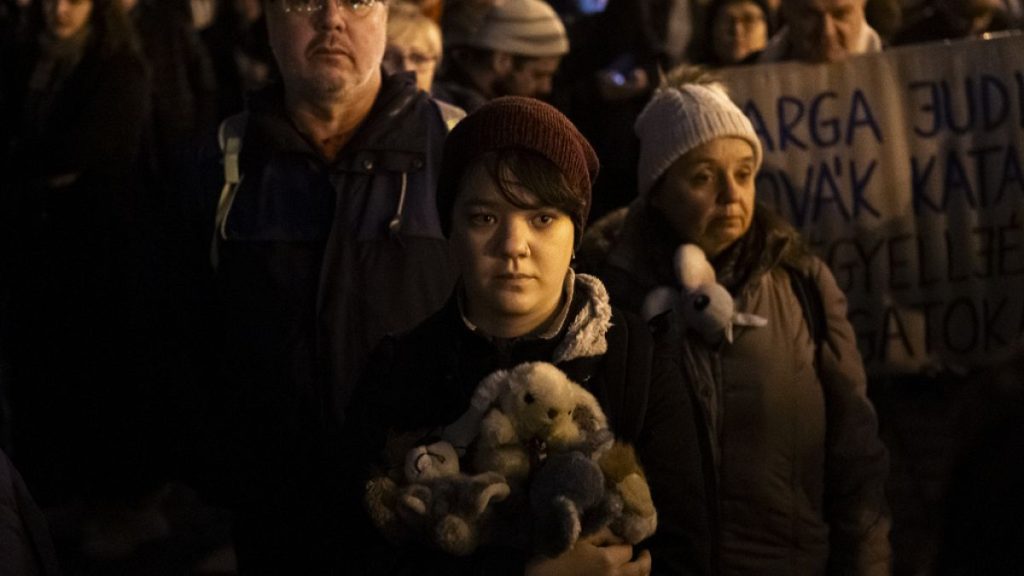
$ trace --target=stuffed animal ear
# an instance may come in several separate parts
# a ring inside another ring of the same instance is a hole
[[[509,496],[511,491],[509,486],[501,475],[496,473],[484,473],[473,479],[484,486],[476,497],[474,512],[478,515],[484,514],[491,502],[500,502],[504,500]]]
[[[457,420],[444,428],[441,434],[442,438],[450,443],[458,450],[460,454],[464,454],[467,447],[475,440],[479,433],[481,420],[489,408],[496,402],[499,397],[511,388],[512,382],[508,370],[497,370],[482,380],[478,385],[470,401],[470,408]]]
[[[738,326],[757,327],[763,327],[768,324],[768,320],[765,318],[756,314],[750,313],[738,312],[734,314],[733,323]]]
[[[702,249],[694,244],[683,244],[676,250],[674,261],[674,270],[678,280],[686,293],[692,292],[702,285],[717,283],[715,272]]]
[[[513,386],[509,371],[505,370],[497,370],[482,380],[475,390],[471,401],[471,405],[482,412],[494,404],[498,398]]]
[[[405,472],[407,481],[411,483],[419,482],[457,474],[459,470],[458,456],[454,447],[448,442],[443,440],[429,445],[423,445],[415,447],[408,452],[405,462]]]
[[[595,397],[583,388],[577,389],[577,404],[573,411],[573,419],[582,431],[587,434],[596,432],[608,428],[607,418]]]

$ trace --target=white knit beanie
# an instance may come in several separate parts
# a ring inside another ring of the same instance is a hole
[[[540,58],[566,55],[569,50],[568,36],[560,18],[550,5],[541,0],[492,0],[482,3],[465,2],[467,14],[447,15],[443,32],[445,44],[449,46],[465,46],[504,52],[515,55]]]
[[[755,171],[760,167],[763,156],[761,144],[751,122],[731,100],[720,85],[714,84],[686,84],[680,87],[663,87],[658,90],[640,114],[635,124],[635,131],[640,141],[640,154],[638,168],[638,192],[641,197],[646,196],[656,181],[679,158],[692,149],[721,137],[738,137],[749,142],[754,151]]]

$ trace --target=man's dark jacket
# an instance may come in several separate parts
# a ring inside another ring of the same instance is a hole
[[[208,413],[216,424],[205,436],[210,464],[224,469],[208,486],[235,507],[238,545],[261,554],[272,554],[288,569],[322,566],[324,560],[301,555],[328,555],[330,535],[323,527],[331,513],[321,497],[325,481],[324,436],[330,421],[342,422],[350,392],[372,347],[387,333],[407,329],[441,306],[453,284],[446,243],[442,236],[434,197],[443,140],[449,128],[438,104],[416,89],[410,75],[387,76],[368,116],[334,161],[326,161],[285,115],[282,88],[276,85],[252,97],[238,162],[242,179],[216,233],[215,300],[210,307],[218,316],[220,341],[212,344],[219,355]],[[202,191],[221,191],[225,176],[219,153],[207,164]],[[203,228],[211,234],[214,198],[197,199],[207,216]]]

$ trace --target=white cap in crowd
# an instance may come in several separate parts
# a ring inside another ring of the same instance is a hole
[[[763,157],[762,146],[749,119],[731,100],[721,85],[715,83],[705,84],[692,83],[679,86],[663,87],[658,90],[638,117],[635,126],[635,132],[641,142],[638,169],[638,194],[644,197],[660,177],[676,160],[694,148],[721,137],[738,137],[749,142],[754,152],[756,170],[760,167]]]
[[[446,14],[444,37],[447,46],[464,46],[503,52],[530,57],[545,57],[562,56],[569,52],[569,42],[565,28],[560,18],[550,5],[541,0],[492,0],[488,2],[467,2],[463,4],[466,13],[451,18]]]

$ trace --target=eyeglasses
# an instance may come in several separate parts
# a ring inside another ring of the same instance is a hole
[[[344,9],[357,15],[366,15],[376,4],[386,4],[387,0],[281,0],[281,4],[285,13],[293,13],[307,14],[321,11],[325,9],[328,1],[333,1],[339,9]]]
[[[438,60],[437,56],[426,54],[416,50],[404,51],[400,48],[393,46],[388,46],[384,58],[387,63],[398,69],[402,69],[407,64],[414,68],[421,69],[433,64]]]

